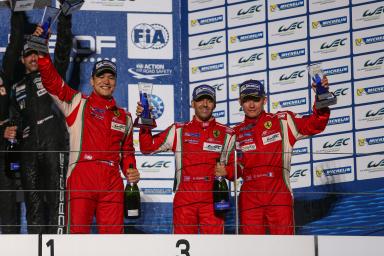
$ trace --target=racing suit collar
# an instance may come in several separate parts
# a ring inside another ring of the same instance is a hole
[[[114,110],[118,107],[116,107],[116,103],[114,99],[115,98],[107,99],[102,97],[93,92],[92,92],[89,98],[91,104],[96,106],[110,110]]]
[[[216,121],[214,117],[213,117],[208,121],[204,122],[197,120],[196,116],[194,116],[192,121],[193,125],[195,125],[204,129],[211,127],[214,127],[216,125]]]
[[[255,124],[264,116],[265,116],[266,113],[264,109],[260,114],[260,115],[255,118],[250,118],[246,116],[245,117],[244,121],[246,124],[250,124],[251,123]]]

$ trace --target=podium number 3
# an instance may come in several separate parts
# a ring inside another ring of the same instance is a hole
[[[184,239],[181,239],[177,241],[176,246],[178,248],[181,246],[179,245],[184,245],[185,247],[185,249],[180,249],[180,251],[181,255],[190,256],[189,252],[190,246],[190,245],[189,241]]]

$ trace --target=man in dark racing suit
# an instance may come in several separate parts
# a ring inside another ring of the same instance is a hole
[[[65,169],[68,149],[67,145],[68,137],[64,118],[42,85],[37,63],[38,57],[37,52],[25,44],[22,51],[22,62],[25,67],[25,75],[23,79],[12,86],[11,95],[11,118],[18,120],[18,132],[23,133],[19,149],[23,152],[20,159],[22,184],[25,194],[27,212],[28,234],[45,233],[60,234],[64,233],[65,223],[64,215],[65,209],[64,203],[65,199],[64,191],[65,187]],[[55,63],[61,76],[64,77],[69,63],[69,57],[72,46],[71,17],[60,14],[58,25],[58,34],[55,52]],[[20,53],[13,57],[18,58]]]
[[[6,140],[10,133],[16,133],[15,127],[12,129],[8,129],[7,135],[5,132],[9,119],[8,118],[9,106],[8,108],[9,100],[9,89],[5,78],[6,76],[0,70],[0,136],[1,134],[0,141],[0,206],[1,232],[3,234],[18,234],[20,230],[18,226],[18,209],[16,199],[16,187],[15,180],[11,178],[6,175],[4,162],[5,152],[4,154]]]
[[[0,204],[1,234],[16,234],[20,233],[19,221],[20,213],[17,201],[16,203],[16,191],[17,187],[15,179],[8,176],[5,172],[4,153],[6,140],[14,138],[16,134],[16,126],[9,127],[9,105],[10,85],[16,80],[22,78],[17,76],[19,73],[17,69],[18,65],[18,56],[22,50],[23,41],[17,38],[23,38],[25,12],[14,12],[11,17],[11,30],[10,43],[6,49],[2,62],[2,70],[0,70]]]

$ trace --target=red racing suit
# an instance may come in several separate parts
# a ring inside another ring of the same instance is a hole
[[[221,124],[216,122],[214,118],[207,122],[200,122],[194,116],[193,120],[187,123],[175,123],[159,134],[152,136],[151,131],[147,129],[140,129],[139,139],[140,143],[140,149],[144,154],[171,151],[175,152],[176,161],[175,184],[176,193],[174,198],[173,211],[174,234],[196,234],[200,231],[201,234],[222,234],[224,230],[224,221],[223,216],[215,214],[213,204],[213,186],[215,167],[218,159],[226,165],[227,175],[227,179],[233,179],[234,167],[233,161],[234,153],[235,138],[233,130]]]
[[[67,178],[67,197],[68,203],[67,220],[69,233],[89,233],[94,214],[96,214],[96,220],[98,227],[99,233],[123,233],[123,224],[124,220],[123,213],[123,181],[120,174],[119,167],[125,172],[131,163],[136,168],[134,153],[132,130],[133,125],[131,115],[122,109],[117,107],[114,99],[105,99],[94,93],[87,97],[69,87],[57,73],[49,57],[39,58],[39,66],[43,85],[53,98],[65,116],[70,136],[70,154]]]
[[[289,179],[290,175],[290,167],[292,150],[294,145],[297,140],[322,132],[326,128],[330,113],[329,108],[319,110],[314,110],[313,114],[306,116],[302,116],[289,112],[279,112],[275,114],[267,113],[263,111],[258,118],[252,119],[245,117],[245,120],[234,128],[236,133],[236,147],[239,154],[239,163],[241,167],[243,182],[240,195],[239,202],[241,229],[241,233],[246,234],[265,234],[265,228],[268,227],[271,234],[294,234],[293,197]]]

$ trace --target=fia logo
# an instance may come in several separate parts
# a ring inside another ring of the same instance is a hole
[[[131,35],[131,39],[135,46],[141,49],[160,49],[164,47],[168,44],[169,40],[169,34],[167,28],[160,24],[150,24],[142,23],[135,26],[132,31]]]

